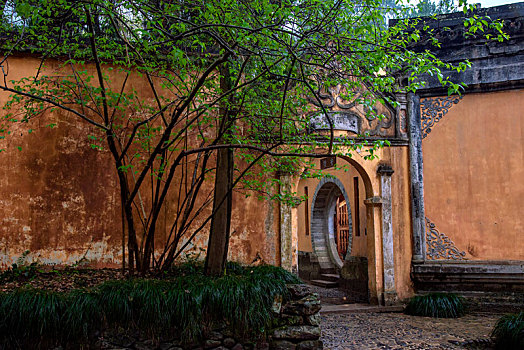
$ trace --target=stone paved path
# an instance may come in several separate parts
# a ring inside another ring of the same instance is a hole
[[[342,304],[358,302],[355,298],[352,298],[350,294],[343,290],[336,288],[325,288],[308,284],[309,287],[313,292],[318,294],[320,298],[323,305],[328,304]]]
[[[355,349],[359,350],[372,349],[480,349],[491,349],[487,343],[492,327],[501,314],[470,314],[458,319],[438,319],[405,315],[401,313],[352,313],[348,314],[330,314],[322,316],[322,338],[325,349],[337,350],[342,349]]]

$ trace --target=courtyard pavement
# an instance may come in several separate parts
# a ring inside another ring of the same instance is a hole
[[[454,319],[440,319],[405,315],[401,313],[402,307],[382,307],[366,304],[360,304],[352,302],[351,297],[341,290],[320,288],[312,285],[311,290],[319,294],[322,302],[321,318],[322,338],[324,349],[339,350],[346,349],[365,350],[386,349],[390,350],[417,349],[439,350],[444,349],[492,349],[489,336],[494,325],[503,313],[487,312],[472,312],[460,318]]]
[[[502,315],[475,313],[456,319],[438,319],[405,315],[401,313],[391,313],[357,312],[359,313],[335,314],[322,314],[322,340],[324,344],[324,349],[356,349],[360,350],[371,349],[491,349],[489,342],[489,335],[496,321]]]
[[[500,314],[470,314],[457,319],[438,319],[426,317],[410,316],[399,313],[349,313],[347,314],[332,314],[322,315],[322,340],[324,344],[324,349],[356,349],[360,350],[369,349],[492,349],[489,345],[489,335]]]

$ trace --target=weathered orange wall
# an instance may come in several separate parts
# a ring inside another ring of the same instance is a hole
[[[121,260],[121,215],[116,174],[111,158],[107,152],[90,149],[87,137],[91,128],[69,115],[57,111],[31,121],[27,128],[35,129],[32,134],[27,134],[25,126],[2,143],[7,143],[7,151],[0,153],[0,266],[6,268],[26,250],[30,251],[29,260],[38,260],[43,263],[73,263],[85,257],[97,266],[117,266]],[[360,177],[361,201],[371,196],[380,196],[380,182],[376,172],[380,163],[389,163],[395,171],[392,178],[393,222],[396,284],[400,299],[411,295],[410,269],[411,253],[407,146],[398,146],[378,150],[379,159],[367,162],[356,152],[353,157],[367,175],[365,180],[347,161],[348,172],[337,170],[335,174],[343,180],[351,202],[354,176]],[[229,259],[249,263],[258,256],[265,262],[279,265],[280,261],[280,207],[278,203],[257,200],[256,196],[245,198],[244,193],[235,193],[233,203],[234,208]],[[369,210],[361,206],[361,230],[373,221],[373,231],[354,238],[354,252],[368,257],[371,268],[372,290],[383,289],[381,220],[379,207]],[[10,78],[15,79],[35,69],[39,61],[26,57],[10,60]],[[171,190],[165,211],[159,220],[157,237],[160,243],[169,226],[165,222],[173,212],[176,190]],[[188,248],[196,255],[207,245],[207,232],[203,231]],[[311,249],[307,240],[299,239],[300,250]],[[142,81],[136,79],[131,82],[137,91],[146,91],[141,88]],[[207,194],[214,186],[211,178],[203,187]],[[316,180],[306,179],[313,182],[309,185],[310,198],[314,194]],[[8,96],[0,93],[0,104],[4,104]],[[44,127],[52,122],[58,124],[54,129]],[[304,191],[294,186],[300,196]],[[298,215],[304,215],[304,210],[298,209]],[[354,209],[350,202],[353,218]],[[15,146],[22,146],[19,152]]]
[[[30,125],[15,129],[6,151],[0,153],[0,248],[0,265],[5,267],[25,251],[38,254],[43,263],[74,262],[81,259],[85,253],[87,259],[103,262],[118,261],[120,253],[120,204],[117,179],[108,153],[96,151],[90,148],[86,135],[87,126],[66,122],[67,118],[57,112],[39,120],[39,125]],[[58,123],[53,129],[43,126],[52,122]],[[36,130],[30,135],[26,132],[30,126]],[[14,145],[22,147],[19,152]],[[1,102],[5,101],[4,94]]]
[[[59,264],[73,264],[84,257],[97,266],[116,266],[121,263],[122,236],[120,199],[117,176],[112,158],[107,151],[100,151],[90,148],[87,136],[93,132],[92,127],[65,113],[54,111],[21,126],[17,123],[13,128],[13,134],[5,140],[0,140],[0,149],[7,148],[0,155],[0,268],[8,267],[25,252],[29,250],[28,261],[36,260],[42,263]],[[260,201],[253,196],[248,198],[235,192],[233,202],[234,207],[229,259],[249,263],[258,255],[267,263],[279,264],[279,204]],[[35,70],[40,60],[25,56],[10,58],[9,79],[18,79]],[[162,243],[169,228],[167,220],[172,214],[177,195],[175,180],[164,211],[159,220],[157,231],[158,243]],[[188,251],[198,255],[207,245],[207,233],[205,229],[188,247]],[[144,79],[136,78],[129,83],[128,88],[147,94]],[[202,192],[206,194],[213,190],[212,179],[203,186]],[[0,93],[0,105],[4,105],[8,98],[8,93]],[[56,65],[51,60],[46,69],[53,69]],[[53,129],[45,126],[51,123],[57,123]],[[195,221],[196,226],[204,219]],[[34,130],[30,135],[30,128]]]
[[[524,90],[509,91],[478,94],[468,94],[445,115],[432,129],[431,133],[423,140],[425,214],[436,226],[438,230],[450,237],[458,249],[466,252],[466,258],[473,260],[524,260],[524,224],[523,220],[524,202]]]

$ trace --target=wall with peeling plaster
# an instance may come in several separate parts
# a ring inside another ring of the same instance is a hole
[[[498,92],[465,94],[458,104],[452,106],[444,117],[432,127],[431,131],[422,141],[424,164],[424,189],[426,217],[434,223],[438,231],[448,236],[454,243],[457,249],[466,253],[465,257],[470,260],[524,260],[524,222],[523,218],[524,198],[524,97],[524,89]]]
[[[37,261],[46,264],[73,264],[85,259],[94,266],[119,266],[122,258],[122,236],[120,200],[117,177],[112,158],[108,152],[92,149],[86,136],[93,132],[92,127],[59,110],[45,114],[22,127],[18,124],[14,125],[12,135],[1,143],[6,150],[0,153],[0,248],[0,268],[7,268],[27,251],[26,262]],[[229,259],[249,264],[255,259],[274,264],[279,264],[279,219],[278,204],[260,201],[254,196],[245,198],[244,194],[235,193],[233,201],[234,209],[231,228]],[[10,58],[9,78],[18,79],[37,68],[40,60],[27,56]],[[171,191],[164,210],[160,216],[157,229],[157,247],[163,243],[169,229],[168,218],[173,215],[177,196],[176,191]],[[187,251],[193,256],[203,258],[208,237],[205,229],[189,245]],[[152,98],[146,94],[144,78],[135,77],[127,86],[143,93],[142,99]],[[207,181],[202,188],[202,193],[211,193],[214,181]],[[0,92],[0,105],[4,105],[8,98],[8,94]],[[54,70],[57,66],[55,61],[49,61],[45,69]],[[194,227],[200,226],[204,217],[195,219]],[[148,199],[148,191],[143,191],[144,200]],[[46,126],[50,124],[57,124],[52,128]]]
[[[8,140],[8,150],[0,154],[0,268],[7,268],[28,250],[27,260],[50,264],[73,264],[85,258],[95,266],[119,266],[121,259],[121,217],[117,179],[110,155],[106,152],[91,149],[86,136],[90,131],[89,126],[75,122],[69,115],[56,111],[36,120],[30,135],[26,127],[13,129],[13,137]],[[433,129],[423,142],[426,216],[462,250],[470,260],[524,260],[524,245],[517,244],[524,229],[521,216],[524,194],[524,125],[521,112],[524,108],[524,90],[465,95]],[[377,173],[378,165],[388,163],[395,172],[391,179],[395,283],[399,299],[413,294],[410,270],[412,256],[408,146],[398,145],[378,150],[378,160],[366,161],[356,152],[352,159],[366,175],[366,180],[352,164],[341,158],[337,161],[347,169],[325,171],[341,179],[349,196],[353,198],[353,177],[359,177],[361,236],[353,236],[352,255],[369,257],[370,290],[378,295],[383,288],[381,224],[380,208],[369,209],[363,204],[364,199],[380,195],[380,179]],[[257,260],[278,265],[281,261],[281,204],[269,201],[261,201],[253,196],[246,198],[243,193],[234,193],[229,259],[245,263]],[[296,232],[298,250],[311,251],[311,239],[305,233],[305,202],[291,211],[292,232]],[[37,61],[25,56],[11,63],[11,76],[15,79],[35,67]],[[302,196],[306,185],[309,191],[308,208],[319,180],[295,178],[292,189]],[[176,196],[173,192],[159,221],[159,244],[169,228],[166,219],[173,214],[173,206]],[[187,250],[203,258],[208,235],[204,232],[194,239]],[[213,184],[211,180],[204,185],[204,191],[211,191]],[[4,104],[8,96],[0,93],[0,103]],[[133,84],[138,91],[142,82],[138,79]],[[354,204],[351,200],[350,207],[355,218]],[[45,126],[51,123],[57,124],[53,129]],[[364,233],[371,221],[372,227]]]

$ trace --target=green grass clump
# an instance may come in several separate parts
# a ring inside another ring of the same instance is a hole
[[[45,334],[55,338],[60,334],[62,325],[61,316],[67,308],[64,296],[59,293],[49,291],[45,291],[31,288],[16,290],[15,292],[1,295],[0,300],[0,334],[13,339],[17,338],[21,339],[36,335],[41,336]]]
[[[429,293],[429,294],[418,296],[411,298],[404,312],[410,315],[443,318],[455,318],[463,316],[465,313],[465,308],[462,297],[452,293]]]
[[[184,341],[198,340],[202,335],[203,328],[225,323],[240,337],[259,335],[267,330],[272,320],[271,306],[278,295],[287,296],[286,283],[300,283],[297,277],[280,268],[272,266],[246,267],[229,263],[226,276],[218,278],[204,276],[202,266],[183,266],[167,275],[164,279],[136,279],[107,281],[96,287],[63,293],[27,288],[8,293],[0,293],[0,346],[14,344],[23,339],[27,341],[41,340],[53,344],[72,342],[82,339],[86,342],[94,331],[117,329],[138,331],[149,336],[170,335],[181,336]]]
[[[495,344],[496,349],[504,349],[511,350],[524,349],[524,310],[516,314],[509,314],[505,315],[498,320],[492,332],[491,336]]]

